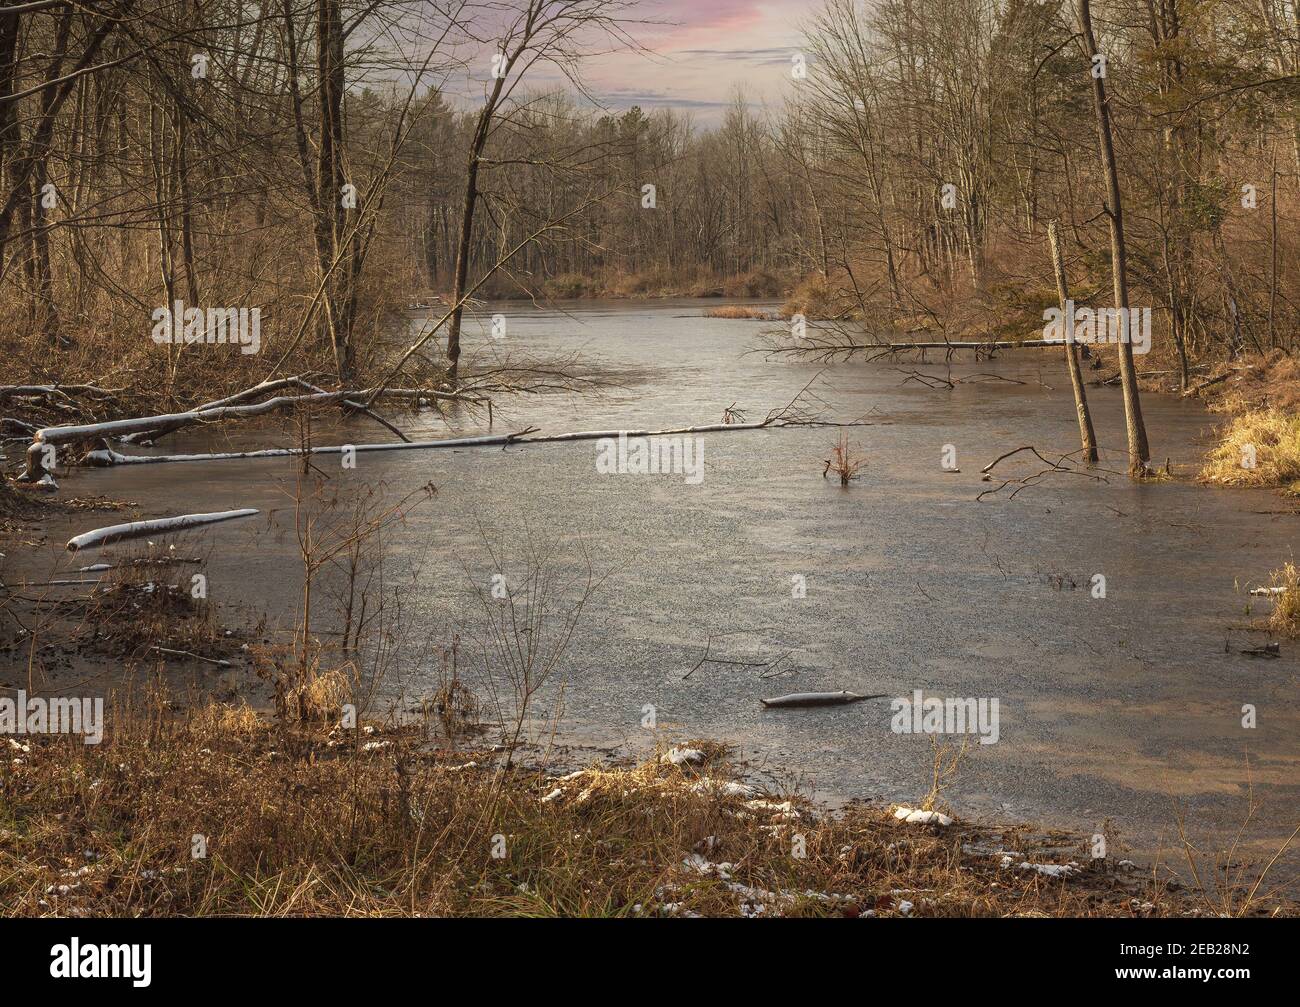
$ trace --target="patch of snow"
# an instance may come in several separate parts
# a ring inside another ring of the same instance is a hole
[[[714,863],[709,861],[703,856],[697,853],[691,853],[683,862],[683,866],[698,873],[708,876],[713,875],[725,881],[730,880],[732,871],[735,865],[728,862]]]
[[[1073,862],[1064,865],[1052,864],[1036,864],[1025,861],[1019,864],[1018,870],[1031,870],[1045,876],[1061,878],[1067,878],[1079,873],[1078,865]]]
[[[935,824],[945,827],[953,824],[953,818],[940,812],[916,810],[900,806],[894,813],[895,819],[915,824]]]
[[[719,794],[723,796],[735,796],[747,798],[757,797],[760,793],[757,788],[734,781],[721,781],[710,778],[706,778],[692,783],[689,789],[696,793],[709,794]]]

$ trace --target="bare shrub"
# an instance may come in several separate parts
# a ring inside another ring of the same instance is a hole
[[[847,487],[851,481],[857,477],[859,472],[867,463],[866,457],[854,457],[853,450],[850,445],[846,434],[840,433],[837,443],[833,446],[831,457],[825,460],[825,467],[823,473],[824,479],[833,471],[838,477],[841,486]]]

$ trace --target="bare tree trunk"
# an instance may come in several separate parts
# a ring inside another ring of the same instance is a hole
[[[1098,462],[1097,444],[1081,372],[1077,349],[1072,332],[1066,332],[1065,353],[1075,401],[1084,460],[1088,463]],[[1056,220],[1048,222],[1048,237],[1061,310],[1065,315],[1069,298],[1068,286],[1060,244]]]
[[[21,16],[16,13],[0,13],[0,186],[17,184],[12,178],[13,162],[20,144],[20,138],[16,103],[4,100],[15,91],[18,67],[17,46]]]
[[[1122,314],[1124,338],[1118,348],[1125,411],[1130,475],[1137,478],[1145,472],[1150,455],[1142,413],[1129,329],[1129,301],[1126,252],[1121,194],[1104,76],[1091,72],[1092,89],[1097,125],[1100,157],[1107,187],[1107,213],[1109,224],[1114,292],[1116,307]],[[1090,0],[1079,0],[1079,18],[1085,54],[1093,70],[1093,57],[1098,53],[1091,21]]]
[[[50,346],[61,347],[66,345],[60,337],[60,321],[54,296],[52,267],[50,258],[45,187],[47,183],[46,163],[43,157],[36,161],[33,177],[32,228],[32,258],[34,281],[33,294],[35,301],[38,326]]]
[[[342,164],[344,135],[343,122],[344,63],[343,24],[340,0],[317,0],[317,49],[320,126],[317,178],[320,207],[329,235],[329,269],[344,252],[344,237],[346,230],[346,211],[343,204],[344,173]],[[323,299],[339,381],[345,384],[351,380],[354,370],[354,353],[351,340],[351,269],[339,266],[329,278]]]
[[[80,57],[69,71],[65,72],[64,63],[73,14],[72,7],[67,7],[58,25],[54,57],[47,71],[47,86],[42,92],[40,112],[35,122],[28,144],[9,160],[10,176],[10,189],[0,210],[0,261],[2,263],[14,217],[22,201],[30,198],[30,185],[35,159],[49,145],[59,111],[76,84],[76,75],[93,64],[103,43],[119,22],[119,17],[104,17],[90,34]],[[123,0],[121,16],[129,14],[133,7],[133,0]],[[16,132],[12,140],[17,142]]]
[[[460,339],[462,312],[461,302],[466,288],[472,241],[474,217],[478,194],[477,183],[480,159],[488,137],[492,121],[505,81],[505,76],[513,62],[513,57],[497,78],[492,91],[479,116],[467,166],[467,176],[458,243],[451,303],[455,306],[449,323],[447,348],[448,366],[448,381],[454,387],[458,381],[458,366],[460,355]]]
[[[1270,170],[1270,208],[1271,218],[1270,241],[1270,274],[1268,320],[1268,345],[1270,349],[1276,348],[1276,336],[1275,317],[1278,286],[1277,197],[1277,183],[1278,179],[1276,145],[1274,141]]]
[[[192,306],[197,307],[201,304],[196,268],[193,242],[192,199],[189,180],[188,133],[187,117],[184,109],[178,101],[173,108],[176,118],[176,191],[179,202],[179,221],[181,254],[186,280],[187,295]]]
[[[150,161],[154,186],[155,215],[158,235],[159,265],[166,306],[171,310],[175,301],[173,250],[169,216],[169,197],[166,184],[169,177],[165,164],[166,150],[163,128],[165,124],[165,114],[161,108],[150,107],[149,112]],[[175,380],[177,367],[185,344],[178,340],[167,344],[169,367],[169,391]],[[172,317],[174,331],[179,332],[184,318]]]

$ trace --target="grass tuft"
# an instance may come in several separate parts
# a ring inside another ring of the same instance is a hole
[[[1300,495],[1300,415],[1272,409],[1260,409],[1246,413],[1233,419],[1223,433],[1220,443],[1209,453],[1201,474],[1206,481],[1233,486],[1277,487],[1292,495]]]

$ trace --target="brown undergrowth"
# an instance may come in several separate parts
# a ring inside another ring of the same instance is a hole
[[[698,742],[624,769],[595,764],[567,773],[520,765],[507,772],[490,752],[453,750],[441,744],[431,722],[359,724],[354,728],[268,721],[245,706],[211,705],[177,714],[163,695],[154,694],[109,709],[104,743],[93,747],[71,738],[6,738],[0,768],[0,907],[13,916],[237,915],[352,916],[1195,916],[1219,910],[1163,873],[1112,859],[1092,860],[1078,837],[1035,834],[1031,829],[906,823],[884,808],[854,807],[832,815],[796,795],[765,793],[735,780],[726,747]],[[1242,913],[1290,912],[1292,907],[1260,894]]]

